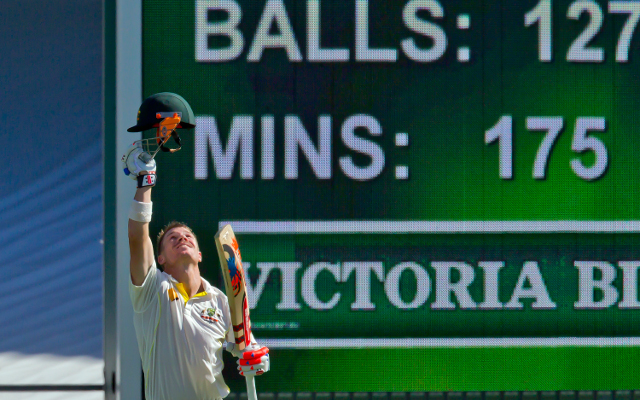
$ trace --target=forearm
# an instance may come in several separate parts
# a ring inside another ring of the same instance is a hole
[[[149,222],[145,220],[150,218],[150,214],[138,212],[134,212],[133,207],[129,215],[128,230],[130,242],[140,242],[149,237]],[[151,187],[146,187],[142,188],[138,188],[134,196],[134,200],[142,204],[135,209],[142,209],[144,205],[145,211],[150,211],[150,205],[152,204],[151,197]]]
[[[149,222],[151,218],[151,187],[147,187],[137,189],[129,216],[128,226],[128,230],[130,253],[130,270],[132,282],[139,287],[143,283],[149,269],[153,263],[154,259],[153,245],[149,233]]]
[[[151,202],[151,187],[143,187],[137,189],[135,194],[134,196],[134,200],[136,200],[140,202],[149,203]]]
[[[137,215],[133,216],[129,213],[129,241],[140,241],[149,236],[149,222],[145,221],[140,221],[141,219],[145,219],[143,215]],[[144,187],[136,190],[136,194],[132,199],[138,202],[147,204],[151,204],[151,187]]]

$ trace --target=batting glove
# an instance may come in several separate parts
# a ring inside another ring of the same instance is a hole
[[[249,350],[242,353],[242,358],[237,361],[239,373],[243,376],[252,376],[261,375],[269,371],[270,367],[269,349],[266,347],[262,347],[257,350]]]
[[[132,179],[138,181],[138,188],[155,186],[157,178],[156,173],[156,164],[155,160],[151,158],[151,155],[143,150],[139,142],[135,142],[126,151],[121,160],[123,164],[124,173]]]

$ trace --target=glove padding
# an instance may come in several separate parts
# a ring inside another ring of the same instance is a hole
[[[134,180],[138,180],[138,176],[145,170],[149,174],[155,174],[156,168],[156,163],[154,159],[151,159],[151,155],[143,150],[139,142],[135,142],[130,146],[122,157],[121,161],[122,161],[125,174]]]
[[[269,371],[270,367],[269,349],[266,347],[253,346],[248,348],[243,352],[236,350],[234,344],[227,343],[226,349],[239,359],[237,362],[240,375],[245,376],[252,376],[261,375]]]

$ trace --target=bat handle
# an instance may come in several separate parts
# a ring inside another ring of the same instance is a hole
[[[254,376],[246,376],[245,379],[246,377],[247,392],[248,400],[258,400],[257,397]]]

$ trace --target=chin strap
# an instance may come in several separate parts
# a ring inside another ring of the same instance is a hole
[[[181,148],[181,139],[175,130],[171,134],[171,136],[174,140],[178,147],[174,148],[169,148],[164,145],[168,139],[168,138],[161,143],[159,145],[160,149],[165,152],[168,152],[173,153],[179,151]]]

